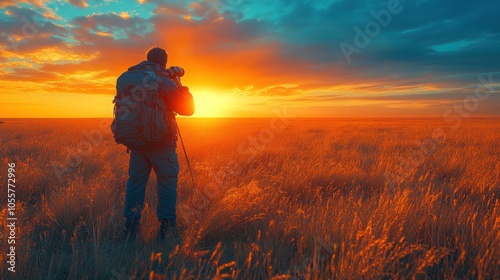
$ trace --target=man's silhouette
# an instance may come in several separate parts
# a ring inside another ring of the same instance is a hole
[[[158,94],[165,102],[169,117],[170,124],[175,123],[169,126],[173,131],[169,134],[174,135],[158,146],[141,149],[134,149],[130,150],[129,177],[126,189],[126,196],[124,209],[125,223],[125,233],[127,238],[134,239],[139,231],[141,215],[144,203],[146,185],[152,169],[154,169],[157,179],[157,185],[158,205],[156,213],[160,224],[159,237],[162,241],[170,233],[177,234],[176,223],[176,209],[177,187],[179,168],[178,157],[176,151],[177,132],[175,122],[175,114],[190,116],[194,113],[193,98],[187,87],[181,85],[179,76],[171,79],[166,70],[168,55],[164,49],[154,47],[147,52],[147,60],[129,68],[128,70],[145,70],[154,71],[159,78]]]

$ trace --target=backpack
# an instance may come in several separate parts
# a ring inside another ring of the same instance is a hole
[[[143,70],[129,70],[121,75],[117,80],[116,87],[116,95],[113,101],[114,105],[114,118],[111,127],[115,140],[119,144],[123,144],[130,150],[153,147],[161,144],[168,140],[176,136],[171,134],[174,132],[172,125],[175,119],[168,113],[165,102],[158,94],[159,80],[161,78],[151,71]]]

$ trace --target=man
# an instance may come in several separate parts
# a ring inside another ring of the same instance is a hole
[[[160,240],[164,240],[168,234],[176,235],[176,209],[177,187],[179,168],[178,157],[176,151],[177,132],[175,122],[175,113],[188,116],[194,114],[194,107],[193,98],[187,87],[182,85],[179,77],[169,78],[166,68],[168,57],[167,52],[163,49],[154,46],[147,53],[147,60],[129,68],[128,70],[147,70],[154,71],[159,78],[158,93],[160,98],[164,100],[169,114],[174,125],[170,126],[173,132],[169,134],[175,135],[158,146],[138,150],[133,148],[130,152],[129,175],[126,190],[126,196],[124,209],[126,238],[133,239],[138,235],[141,216],[144,203],[146,185],[152,169],[154,169],[157,179],[157,185],[158,205],[156,213],[160,224],[159,236]]]

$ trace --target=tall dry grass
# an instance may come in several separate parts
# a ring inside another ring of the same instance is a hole
[[[18,227],[16,248],[18,259],[15,275],[6,270],[7,242],[0,242],[1,278],[6,279],[333,279],[500,279],[500,123],[492,120],[469,120],[456,130],[438,120],[373,121],[359,120],[289,120],[285,128],[262,136],[271,123],[266,119],[242,119],[226,120],[180,119],[180,124],[199,190],[193,189],[180,149],[181,169],[179,189],[179,211],[195,210],[178,214],[184,240],[181,244],[156,241],[157,222],[155,216],[156,198],[153,174],[148,185],[142,231],[137,242],[125,244],[120,240],[123,225],[122,214],[128,158],[124,148],[115,144],[108,129],[100,130],[100,120],[7,120],[0,125],[1,145],[1,182],[5,185],[8,162],[16,162]],[[411,168],[406,168],[401,181],[394,185],[389,184],[384,174],[401,169],[401,160],[407,159],[418,147],[417,141],[429,138],[437,126],[446,131],[446,140],[436,147],[435,152],[422,158]],[[6,189],[2,188],[1,202],[2,218],[6,210]],[[208,203],[199,200],[203,191],[213,199]],[[58,178],[53,166],[67,170]]]

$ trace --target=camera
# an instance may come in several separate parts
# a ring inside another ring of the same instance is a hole
[[[177,77],[181,78],[180,77],[184,76],[185,72],[184,69],[178,66],[172,66],[168,68],[167,67],[166,71],[171,79],[175,79],[173,78]]]

